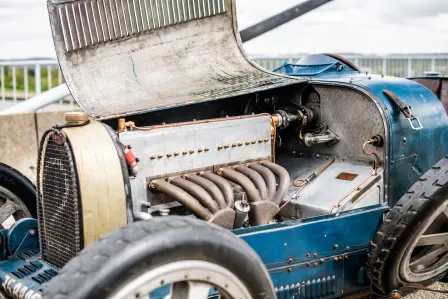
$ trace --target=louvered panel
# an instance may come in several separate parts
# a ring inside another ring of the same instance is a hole
[[[84,2],[81,7],[81,10],[83,10],[83,14],[85,17],[85,23],[87,28],[88,34],[89,39],[90,39],[89,43],[92,45],[96,45],[98,42],[97,34],[93,17],[93,15],[90,2]]]
[[[65,6],[59,6],[57,11],[58,11],[59,20],[61,25],[61,29],[65,45],[66,52],[70,52],[74,50],[70,29],[68,22],[68,19]]]
[[[330,276],[304,281],[300,283],[293,284],[285,286],[280,286],[275,288],[275,293],[278,299],[298,299],[321,298],[326,298],[335,295],[337,286],[336,283],[336,275]]]

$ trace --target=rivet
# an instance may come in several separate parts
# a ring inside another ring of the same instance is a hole
[[[322,264],[323,264],[325,260],[322,258],[320,260],[321,265]]]
[[[293,263],[293,258],[289,258],[288,261],[288,263],[291,263],[289,264]]]
[[[255,144],[256,142],[257,141],[253,140],[252,139],[251,144]]]
[[[223,146],[218,146],[218,150],[222,150],[223,148]]]
[[[338,257],[334,257],[333,260],[336,262],[339,260]]]
[[[158,155],[157,157],[160,159],[163,158],[163,155],[159,154]]]
[[[311,257],[311,255],[309,252],[307,253],[306,254],[307,257]]]
[[[338,250],[339,247],[338,244],[334,244],[333,248],[334,250]]]
[[[190,150],[189,153],[192,154],[195,152],[194,150]]]
[[[261,143],[263,142],[263,139],[259,139],[258,142]]]
[[[200,148],[198,150],[199,153],[203,152],[203,150],[204,149]]]
[[[209,149],[210,148],[206,147],[204,149],[205,152],[209,151]]]
[[[182,153],[183,155],[187,155],[188,153],[185,149]]]
[[[245,143],[246,145],[250,145],[250,141],[246,141]]]
[[[318,266],[318,262],[314,262],[314,266]]]
[[[224,146],[225,149],[229,148],[229,145],[227,144],[225,145]]]
[[[292,272],[292,268],[289,267],[287,270],[288,272]]]
[[[168,158],[172,156],[171,152],[170,154],[169,152],[167,155]]]
[[[180,154],[178,152],[174,152],[174,156],[178,156]]]
[[[317,257],[318,255],[318,253],[314,253],[314,257]]]
[[[233,142],[232,147],[236,147],[237,145],[238,144],[234,143]]]
[[[154,160],[156,157],[153,155],[151,155],[150,158],[152,160]]]
[[[308,262],[306,264],[307,267],[310,267],[311,264]]]
[[[238,142],[238,146],[242,146],[244,144],[242,142]]]
[[[270,140],[266,138],[265,140],[264,138],[264,142],[268,142]]]

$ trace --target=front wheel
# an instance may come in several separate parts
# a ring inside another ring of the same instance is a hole
[[[419,284],[428,285],[444,277],[448,270],[448,157],[443,159],[419,179],[412,187],[398,202],[388,214],[373,241],[371,251],[369,255],[369,275],[374,285],[383,292],[387,293],[409,284]]]
[[[228,231],[200,220],[174,216],[158,218],[131,224],[110,234],[84,250],[64,267],[56,278],[50,282],[43,298],[72,299],[85,299],[90,298],[105,299],[140,298],[163,299],[201,299],[214,298],[239,299],[275,299],[270,277],[258,256],[248,245]]]

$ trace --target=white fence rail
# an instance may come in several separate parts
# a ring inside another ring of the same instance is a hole
[[[448,75],[448,54],[435,55],[403,55],[375,56],[353,55],[341,55],[343,56],[351,61],[360,68],[363,72],[367,72],[377,74],[381,74],[398,77],[410,77],[423,76],[427,72],[438,72],[443,75]],[[251,56],[254,61],[261,66],[267,69],[272,70],[286,62],[293,63],[297,62],[302,57],[307,54],[299,54],[297,55],[273,57]]]
[[[64,83],[63,77],[56,59],[41,59],[39,60],[14,60],[10,61],[0,60],[0,110],[6,109],[11,110],[11,107],[30,98],[38,95],[45,91],[49,90]],[[357,65],[362,71],[371,73],[382,74],[399,77],[408,77],[421,76],[428,72],[438,72],[443,75],[448,75],[448,54],[436,54],[432,55],[396,55],[384,56],[342,55]],[[294,63],[307,54],[299,54],[297,55],[272,57],[270,56],[250,56],[254,61],[261,66],[269,70],[275,69],[286,62]],[[58,102],[63,105],[61,98],[48,99],[49,95],[59,95],[63,94],[62,92],[56,93],[54,92],[38,98],[46,98],[45,103],[51,103]],[[74,107],[73,99],[69,96],[69,103],[71,107]],[[19,105],[25,108],[20,109],[28,109],[23,105]],[[29,107],[35,107],[30,104]]]

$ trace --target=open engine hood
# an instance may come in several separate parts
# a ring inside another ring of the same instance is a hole
[[[82,0],[78,1],[56,0],[49,0],[48,6],[55,47],[65,80],[73,96],[81,108],[91,116],[98,119],[107,119],[228,97],[300,82],[305,80],[271,73],[250,62],[243,52],[236,21],[236,6],[234,0]]]

